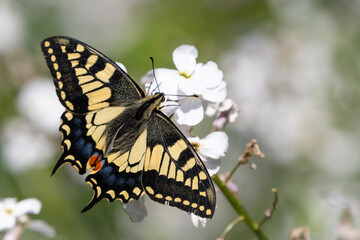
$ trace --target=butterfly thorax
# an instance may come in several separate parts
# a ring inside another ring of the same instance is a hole
[[[164,99],[164,95],[163,93],[159,93],[154,95],[148,96],[146,97],[141,100],[142,103],[138,109],[136,113],[135,118],[139,121],[147,119],[150,117],[154,109],[158,109],[160,104]]]
[[[123,111],[115,118],[109,123],[105,132],[107,134],[106,139],[107,139],[106,148],[107,153],[118,152],[120,149],[125,152],[131,149],[131,148],[138,137],[138,134],[143,132],[147,128],[148,120],[154,112],[154,111],[159,109],[159,104],[163,101],[164,97],[164,93],[158,93],[158,94],[147,96],[135,101],[130,105],[126,106],[124,111]]]

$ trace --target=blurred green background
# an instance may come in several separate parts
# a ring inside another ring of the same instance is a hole
[[[252,159],[259,166],[255,171],[244,165],[233,176],[243,203],[255,220],[262,218],[264,210],[271,206],[273,199],[271,187],[277,188],[280,201],[273,218],[264,225],[263,229],[270,239],[285,239],[294,227],[308,226],[313,239],[339,239],[342,209],[350,207],[355,217],[355,225],[360,226],[357,219],[360,170],[360,113],[359,109],[360,91],[359,79],[360,71],[360,2],[356,0],[333,1],[287,0],[201,0],[197,1],[137,0],[72,1],[22,0],[0,0],[0,127],[1,131],[0,178],[0,197],[37,198],[43,203],[41,214],[32,218],[44,220],[55,228],[57,233],[54,239],[216,239],[237,215],[219,192],[216,214],[206,227],[195,228],[192,224],[189,215],[181,211],[146,200],[148,215],[141,223],[131,223],[119,202],[111,203],[103,200],[87,213],[79,213],[92,196],[92,191],[73,168],[66,166],[50,178],[52,168],[60,155],[60,134],[56,133],[57,125],[46,130],[39,124],[59,113],[41,110],[42,103],[46,103],[48,94],[55,97],[54,87],[44,92],[28,87],[31,82],[42,81],[52,83],[40,49],[40,41],[48,36],[61,35],[71,36],[85,42],[126,66],[129,74],[137,81],[151,68],[150,56],[154,57],[156,67],[174,68],[171,53],[180,44],[191,44],[197,47],[199,54],[198,62],[215,61],[223,71],[228,87],[228,96],[236,101],[241,111],[236,123],[228,125],[226,131],[229,135],[229,150],[222,162],[221,172],[230,171],[247,143],[253,138],[257,139],[266,158],[262,160]],[[226,239],[253,239],[254,237],[245,224],[238,224]],[[35,94],[40,104],[34,105],[18,98],[25,91]],[[21,239],[47,239],[40,234],[27,230]],[[200,136],[205,136],[211,129],[209,119],[201,129]],[[40,140],[36,151],[25,139]],[[35,162],[26,162],[31,157]],[[17,163],[21,156],[25,160]]]

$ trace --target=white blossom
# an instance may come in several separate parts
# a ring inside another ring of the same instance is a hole
[[[19,218],[28,214],[37,214],[39,213],[41,208],[41,204],[39,200],[31,198],[32,199],[27,199],[17,202],[15,198],[7,198],[0,200],[0,231],[5,231],[15,227],[16,223]]]
[[[3,132],[1,138],[2,145],[1,143],[3,157],[2,158],[5,167],[11,172],[18,173],[33,168],[46,167],[49,162],[58,150],[55,143],[49,140],[49,138],[45,133],[38,131],[28,122],[20,118],[11,118],[3,126]]]
[[[147,210],[145,206],[145,199],[146,198],[142,197],[138,200],[131,201],[125,204],[123,204],[123,208],[133,222],[139,222],[143,220],[147,215]]]
[[[24,38],[24,20],[21,14],[15,6],[13,1],[6,0],[2,0],[0,3],[0,30],[1,28],[0,35],[0,53],[8,53],[16,49],[22,42]]]
[[[47,236],[51,237],[55,235],[55,229],[49,225],[45,222],[41,220],[33,220],[28,217],[28,214],[39,214],[41,209],[41,203],[38,199],[32,198],[25,199],[17,202],[16,198],[6,198],[0,200],[0,232],[6,232],[3,239],[10,240],[19,239],[25,227],[32,230],[42,233]]]
[[[222,103],[209,104],[207,108],[205,113],[209,116],[213,116],[216,115],[216,119],[214,120],[213,125],[215,129],[221,129],[225,127],[228,122],[232,122],[231,123],[235,122],[235,121],[239,114],[239,110],[236,103],[231,99],[228,98],[221,102]]]
[[[199,226],[199,222],[202,226],[203,227],[207,226],[206,225],[207,220],[206,218],[202,218],[192,213],[191,214],[191,219],[193,223],[194,226],[197,227]]]
[[[64,111],[64,107],[60,103],[56,95],[54,85],[52,80],[45,78],[41,78],[37,77],[37,78],[32,79],[28,82],[21,88],[19,93],[17,97],[17,107],[20,113],[28,120],[38,129],[47,133],[52,134],[58,136],[58,126],[60,122],[60,117],[63,111]]]
[[[186,45],[181,45],[173,51],[173,60],[177,69],[155,69],[156,82],[152,82],[154,78],[152,70],[150,71],[141,79],[141,83],[148,87],[147,93],[151,94],[160,90],[163,92],[168,100],[177,101],[180,106],[174,113],[175,119],[179,124],[193,126],[199,123],[204,118],[204,102],[210,102],[215,103],[223,101],[226,97],[227,92],[226,88],[226,84],[223,80],[223,73],[214,62],[210,61],[205,64],[201,63],[196,63],[196,59],[199,54],[194,46]]]

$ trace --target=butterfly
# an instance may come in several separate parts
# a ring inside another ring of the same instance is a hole
[[[161,112],[159,106],[164,100],[164,93],[158,93],[147,96],[131,77],[115,63],[103,54],[81,41],[68,37],[56,36],[44,39],[41,43],[41,47],[54,82],[59,100],[66,109],[61,117],[60,133],[62,134],[62,154],[54,169],[52,175],[63,165],[69,163],[81,174],[89,172],[85,180],[90,185],[94,192],[92,199],[82,211],[87,211],[102,199],[106,199],[111,202],[118,200],[124,203],[137,200],[145,194],[157,202],[175,207],[203,218],[213,218],[216,202],[216,195],[212,181],[203,163],[194,149],[187,139],[169,118]]]

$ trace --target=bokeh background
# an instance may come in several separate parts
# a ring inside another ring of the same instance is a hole
[[[96,1],[0,0],[0,197],[37,198],[44,204],[41,213],[33,218],[44,220],[55,228],[58,234],[52,239],[216,239],[236,215],[222,195],[218,193],[218,206],[214,219],[208,222],[206,228],[194,228],[188,214],[147,200],[148,216],[140,223],[131,223],[119,202],[111,203],[103,201],[86,214],[79,213],[93,194],[91,189],[72,167],[64,167],[50,179],[52,168],[60,155],[60,135],[57,131],[61,111],[50,76],[40,49],[40,41],[46,37],[57,35],[65,35],[80,39],[104,53],[112,59],[123,63],[132,77],[138,81],[151,67],[150,56],[154,57],[156,67],[174,68],[171,56],[173,49],[182,44],[194,44],[199,52],[199,62],[215,61],[223,71],[228,87],[228,97],[236,101],[241,111],[236,123],[228,125],[226,130],[229,135],[229,147],[227,155],[222,160],[221,172],[231,171],[247,141],[256,138],[266,158],[261,160],[253,159],[258,167],[255,171],[246,166],[241,166],[233,178],[239,189],[239,195],[249,213],[256,219],[262,219],[264,210],[271,206],[273,199],[271,188],[277,188],[279,195],[278,208],[271,220],[265,223],[263,229],[270,239],[286,239],[291,230],[299,226],[308,226],[312,239],[340,239],[343,209],[348,208],[354,217],[354,228],[360,226],[357,218],[360,174],[360,84],[360,1],[354,0],[300,0],[197,0],[170,1],[166,0],[110,0]],[[251,239],[255,237],[244,224],[239,224],[229,234],[227,239]],[[21,239],[48,239],[35,232],[26,231]],[[211,120],[207,120],[199,132],[203,137],[211,128]],[[353,229],[354,233],[359,237],[359,230]]]

